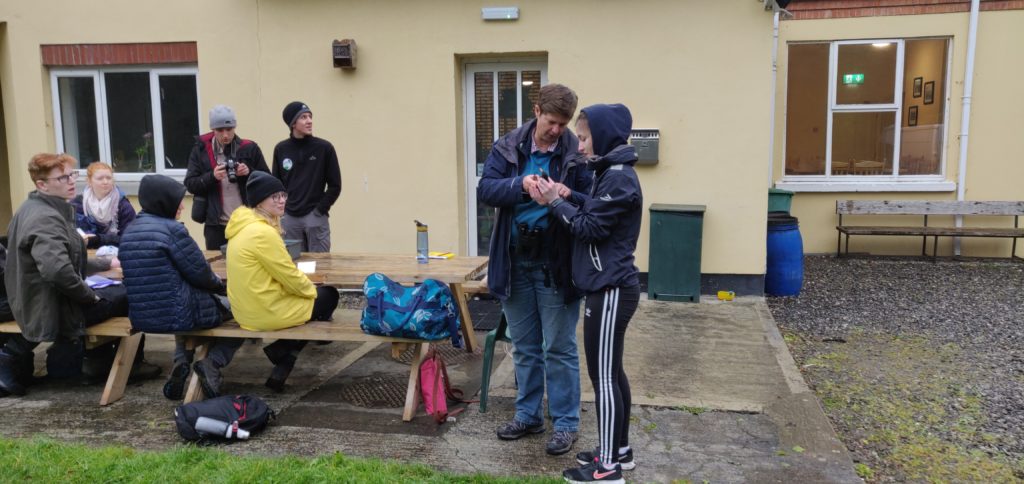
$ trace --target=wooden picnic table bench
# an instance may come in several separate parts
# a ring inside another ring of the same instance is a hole
[[[89,348],[117,339],[121,340],[100,400],[100,405],[107,405],[122,398],[132,367],[142,334],[133,330],[128,317],[115,317],[95,325],[85,328],[85,345]],[[0,333],[11,333],[20,334],[21,330],[15,321],[0,323]]]
[[[849,254],[849,239],[851,235],[875,235],[922,236],[922,255],[925,256],[928,237],[933,237],[933,262],[937,257],[937,245],[939,237],[974,237],[1013,238],[1010,259],[1021,259],[1016,256],[1017,239],[1024,237],[1024,228],[1019,227],[1019,216],[1024,215],[1024,201],[902,201],[880,200],[875,201],[853,200],[836,200],[836,212],[839,217],[837,247],[837,257],[842,255],[842,237],[846,236],[845,254]],[[973,226],[967,227],[928,226],[928,218],[930,216],[1014,216],[1014,228]],[[874,226],[844,225],[843,215],[923,215],[923,224],[911,226]]]

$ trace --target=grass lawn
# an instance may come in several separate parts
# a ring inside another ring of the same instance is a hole
[[[126,447],[111,447],[95,448],[38,438],[29,440],[0,438],[0,481],[11,482],[27,481],[48,482],[234,482],[242,483],[259,482],[301,483],[308,482],[445,482],[483,483],[488,482],[562,482],[559,478],[497,478],[481,474],[469,475],[455,475],[438,472],[424,465],[405,464],[374,459],[353,458],[338,454],[316,458],[236,456],[213,447],[199,447],[183,445],[173,450],[160,452],[137,451]]]

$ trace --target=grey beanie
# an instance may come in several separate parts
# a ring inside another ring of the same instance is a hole
[[[210,129],[227,128],[235,128],[237,125],[235,113],[231,108],[225,105],[216,105],[210,110],[209,119]]]
[[[246,202],[249,207],[255,207],[267,198],[277,193],[285,191],[285,187],[280,180],[267,172],[259,171],[253,171],[249,176],[246,186]]]

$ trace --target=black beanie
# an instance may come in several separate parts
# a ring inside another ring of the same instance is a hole
[[[307,112],[311,112],[307,105],[299,101],[295,101],[288,104],[283,111],[283,120],[290,129],[294,124],[300,115]]]
[[[249,176],[246,186],[246,202],[249,207],[255,207],[267,198],[276,193],[285,191],[285,188],[281,181],[272,175],[262,171],[254,171]]]

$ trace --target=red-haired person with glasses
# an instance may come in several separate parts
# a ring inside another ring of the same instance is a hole
[[[32,352],[40,342],[54,342],[47,352],[47,373],[50,378],[77,378],[81,376],[84,356],[103,360],[113,357],[112,348],[104,347],[85,356],[82,342],[83,328],[115,316],[128,315],[124,287],[114,286],[94,291],[83,280],[87,273],[108,270],[111,266],[111,260],[88,259],[85,241],[76,231],[74,207],[68,202],[75,197],[75,182],[78,176],[76,158],[66,154],[41,153],[34,156],[28,164],[28,170],[35,188],[14,215],[8,230],[8,258],[4,280],[12,312],[22,334],[11,335],[0,350],[0,394],[23,395],[31,373]]]

